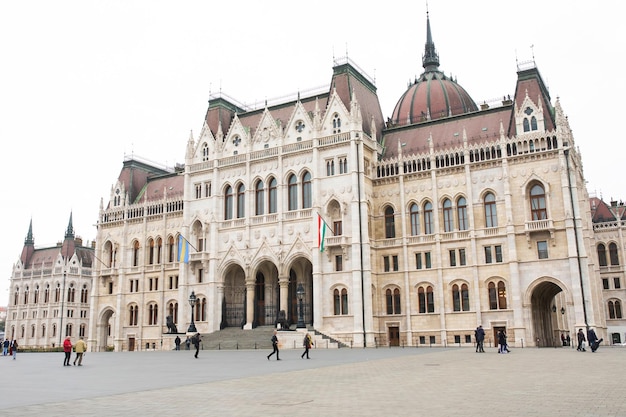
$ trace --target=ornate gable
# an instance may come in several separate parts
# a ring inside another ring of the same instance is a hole
[[[515,105],[515,117],[516,131],[518,136],[523,134],[532,133],[538,131],[544,131],[545,129],[544,112],[540,97],[537,97],[537,104],[531,100],[526,89],[525,97],[520,106]]]
[[[280,145],[282,141],[282,132],[278,123],[272,116],[269,110],[265,108],[254,135],[252,138],[252,151],[268,148],[273,148]]]
[[[250,148],[251,141],[249,128],[245,127],[237,115],[236,114],[228,132],[225,137],[221,147],[222,156],[229,156],[238,155],[246,152]]]
[[[313,119],[311,117],[307,112],[300,101],[298,100],[296,104],[295,109],[286,125],[285,134],[285,143],[294,143],[311,139],[315,128]]]
[[[322,131],[323,135],[328,136],[344,132],[348,132],[350,128],[349,125],[349,117],[350,113],[340,98],[335,90],[333,90],[328,103],[324,117],[322,119]]]

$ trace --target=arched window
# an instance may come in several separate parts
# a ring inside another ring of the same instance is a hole
[[[395,288],[392,292],[391,288],[386,290],[386,307],[387,314],[401,314],[400,293],[399,289]]]
[[[328,160],[326,164],[327,172],[327,176],[331,176],[334,175],[334,160]]]
[[[151,325],[156,325],[158,322],[158,305],[156,304],[150,304],[148,308],[149,320],[148,324]]]
[[[302,177],[302,209],[312,208],[312,194],[311,175],[307,170]]]
[[[534,131],[538,129],[537,122],[537,120],[535,116],[532,116],[531,119],[531,130]]]
[[[466,230],[470,227],[468,225],[467,210],[467,205],[465,197],[460,197],[457,201],[457,207],[458,229],[461,230]]]
[[[529,120],[526,118],[524,118],[523,123],[523,131],[526,132],[530,131],[530,129]]]
[[[203,144],[202,153],[202,161],[207,161],[209,156],[209,148],[207,143],[205,143]]]
[[[449,199],[445,199],[443,203],[443,209],[444,231],[446,232],[450,232],[454,230],[454,222],[452,208],[452,204],[450,200]]]
[[[270,178],[269,183],[268,181],[269,191],[269,213],[276,213],[277,211],[277,182],[275,178]]]
[[[175,256],[175,252],[176,248],[175,246],[174,239],[171,235],[168,239],[168,262],[170,263],[174,262]]]
[[[28,285],[25,289],[24,293],[23,304],[28,304],[29,300],[29,288]]]
[[[468,311],[470,310],[469,303],[469,292],[467,284],[462,284],[461,289],[461,294],[462,310],[464,311]]]
[[[245,187],[243,184],[239,184],[237,188],[237,218],[241,218],[245,217]]]
[[[601,243],[597,245],[597,250],[599,265],[604,267],[607,266],[606,248],[604,244]]]
[[[539,184],[535,184],[530,191],[531,212],[532,220],[534,221],[547,219],[546,203],[545,198],[545,192],[543,187]]]
[[[424,215],[424,233],[427,234],[433,234],[433,216],[432,203],[428,202],[426,202],[424,206],[423,217]]]
[[[347,289],[343,288],[341,290],[337,289],[333,290],[333,300],[334,306],[333,305],[334,315],[348,315],[348,294]]]
[[[44,303],[48,303],[49,301],[50,291],[50,287],[48,283],[44,291]]]
[[[80,302],[84,304],[86,304],[89,302],[88,295],[88,290],[86,285],[83,285],[82,289],[81,290],[81,298]]]
[[[623,318],[622,314],[621,303],[618,299],[614,302],[615,314],[617,319],[621,319]]]
[[[385,210],[384,216],[385,222],[385,237],[388,238],[395,238],[395,222],[394,211],[392,207],[388,206]]]
[[[507,309],[507,304],[506,287],[504,281],[498,281],[497,285],[493,282],[488,283],[489,301],[489,307],[491,310],[502,309]]]
[[[129,306],[129,325],[132,326],[136,326],[138,322],[138,306],[134,305],[130,305],[132,306]]]
[[[206,311],[207,303],[206,298],[200,296],[197,300],[195,307],[195,320],[200,321],[206,321]]]
[[[467,284],[462,284],[460,288],[456,283],[452,288],[453,307],[453,311],[469,311],[469,293]]]
[[[292,174],[288,179],[288,210],[290,211],[297,210],[298,206],[297,195],[297,180],[296,176]]]
[[[610,262],[612,266],[615,266],[619,265],[619,260],[617,246],[615,243],[610,243],[609,246],[609,252]]]
[[[495,198],[494,194],[490,193],[487,193],[484,198],[485,223],[485,227],[489,228],[498,226],[497,217],[496,205]]]
[[[228,185],[225,190],[224,211],[224,219],[227,220],[231,220],[233,217],[233,191],[232,186]]]
[[[138,266],[139,260],[139,248],[140,250],[139,242],[137,241],[135,241],[133,245],[133,266]]]
[[[616,318],[614,302],[612,301],[608,301],[608,305],[609,319],[614,319]]]
[[[156,242],[156,263],[159,264],[161,263],[162,247],[162,239],[159,237]]]
[[[39,286],[37,285],[34,292],[34,301],[33,299],[34,304],[37,304],[39,300]]]
[[[460,296],[460,292],[459,288],[457,284],[454,284],[452,288],[453,307],[453,311],[460,311],[461,309]]]
[[[422,286],[418,288],[418,303],[419,313],[434,313],[434,299],[433,290],[432,286],[428,286],[425,288]]]
[[[335,113],[333,116],[333,134],[336,134],[341,132],[341,120],[338,114]]]
[[[419,210],[418,205],[414,203],[410,205],[409,211],[410,215],[411,235],[415,236],[419,235],[420,231]]]
[[[42,324],[41,329],[41,336],[44,337],[46,336],[46,325],[44,324]]]
[[[152,265],[154,262],[154,256],[155,244],[153,239],[149,239],[148,244],[148,259],[149,265]]]
[[[264,186],[263,182],[259,180],[256,184],[255,187],[255,215],[263,215],[264,213]]]

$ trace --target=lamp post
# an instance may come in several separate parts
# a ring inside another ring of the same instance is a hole
[[[188,329],[188,333],[197,333],[197,330],[194,323],[194,310],[196,303],[196,296],[194,291],[192,289],[192,293],[190,295],[188,300],[191,307],[191,321],[190,325]]]
[[[297,328],[304,328],[305,326],[303,314],[303,300],[305,292],[302,283],[299,283],[297,289],[296,293],[298,300],[298,309],[299,307],[298,319]]]

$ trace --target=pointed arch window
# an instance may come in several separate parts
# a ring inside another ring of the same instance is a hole
[[[158,322],[158,305],[155,303],[151,303],[148,307],[148,315],[149,313],[148,324],[151,325],[156,325]]]
[[[597,252],[599,264],[601,267],[605,267],[608,265],[607,263],[606,248],[604,244],[601,243],[597,245]]]
[[[176,247],[174,241],[175,243],[173,236],[168,237],[168,249],[167,247],[168,253],[168,262],[170,263],[174,262],[175,253]]]
[[[409,209],[410,216],[411,234],[413,236],[419,235],[420,233],[419,208],[418,205],[414,203],[412,203]]]
[[[336,112],[333,116],[333,134],[336,134],[341,132],[341,120],[338,114]]]
[[[497,217],[497,211],[495,197],[493,193],[490,192],[485,195],[484,200],[485,221],[485,225],[487,228],[496,227],[498,226]]]
[[[452,288],[453,307],[453,311],[469,311],[469,293],[467,284],[462,284],[460,287],[455,283]]]
[[[618,300],[612,300],[608,302],[608,305],[609,319],[622,319],[622,313],[621,302]]]
[[[401,305],[400,290],[396,288],[392,291],[391,289],[387,289],[385,294],[386,302],[386,310],[387,314],[401,314]]]
[[[209,157],[209,148],[207,143],[206,142],[203,144],[202,151],[202,161],[207,161]]]
[[[136,305],[131,305],[129,308],[129,325],[132,326],[136,326],[138,322],[138,306]]]
[[[457,201],[457,207],[458,229],[461,230],[466,230],[469,228],[468,224],[467,209],[467,205],[465,197],[460,197]]]
[[[155,243],[153,239],[149,239],[148,244],[148,259],[149,265],[154,265]]]
[[[140,249],[138,240],[137,242],[136,240],[133,245],[133,258],[132,256],[133,262],[133,266],[138,266],[139,262],[139,249]]]
[[[88,290],[86,285],[83,285],[82,289],[81,290],[81,295],[80,302],[84,304],[86,304],[89,302],[88,295]]]
[[[269,194],[268,197],[268,205],[269,213],[276,213],[277,211],[277,199],[278,201],[277,192],[277,183],[276,179],[272,177],[268,182],[268,190]]]
[[[529,132],[530,130],[530,126],[528,118],[524,118],[523,123],[523,131],[525,132]]]
[[[423,314],[426,313],[434,313],[434,297],[433,290],[432,286],[420,286],[418,289],[418,303],[419,313]]]
[[[264,203],[265,199],[264,194],[265,194],[263,181],[259,180],[255,186],[255,215],[264,215]]]
[[[619,259],[617,245],[613,242],[609,244],[609,252],[610,262],[612,266],[616,266],[619,265]]]
[[[450,232],[454,230],[454,222],[452,208],[452,203],[449,199],[445,199],[443,203],[443,209],[444,231],[446,232]]]
[[[163,247],[162,239],[159,237],[156,242],[156,264],[160,264],[162,260],[161,258],[162,254],[162,245]]]
[[[292,173],[288,178],[288,210],[290,211],[297,210],[298,206],[297,177]]]
[[[341,289],[335,289],[333,292],[333,307],[334,315],[348,315],[348,293],[346,288]]]
[[[385,210],[384,214],[385,226],[385,238],[395,238],[396,234],[395,233],[395,219],[393,207],[389,206]]]
[[[241,218],[245,217],[245,187],[243,184],[239,184],[237,188],[237,218]]]
[[[532,116],[531,119],[531,130],[534,131],[538,130],[537,120],[535,116]]]
[[[176,302],[171,302],[168,307],[168,315],[172,317],[172,319],[173,323],[177,324],[178,322],[178,303]]]
[[[312,190],[311,175],[307,170],[302,177],[302,209],[312,208]]]
[[[547,219],[547,215],[545,195],[545,191],[542,185],[536,183],[530,190],[531,215],[533,221],[542,220]]]
[[[432,203],[428,202],[426,202],[424,206],[423,217],[424,215],[424,233],[427,234],[433,234],[433,212]]]
[[[234,203],[233,199],[234,199],[232,186],[228,185],[225,190],[224,197],[225,195],[224,204],[224,220],[231,220],[233,217],[233,207]]]

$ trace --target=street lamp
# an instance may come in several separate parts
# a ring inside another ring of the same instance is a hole
[[[297,328],[305,328],[305,326],[303,314],[303,300],[305,292],[302,283],[299,283],[297,289],[296,293],[298,300],[298,304],[299,310]]]
[[[191,321],[190,325],[188,329],[188,333],[197,333],[197,330],[194,323],[194,308],[196,304],[197,299],[195,293],[192,289],[192,293],[190,295],[188,300],[191,307]]]

